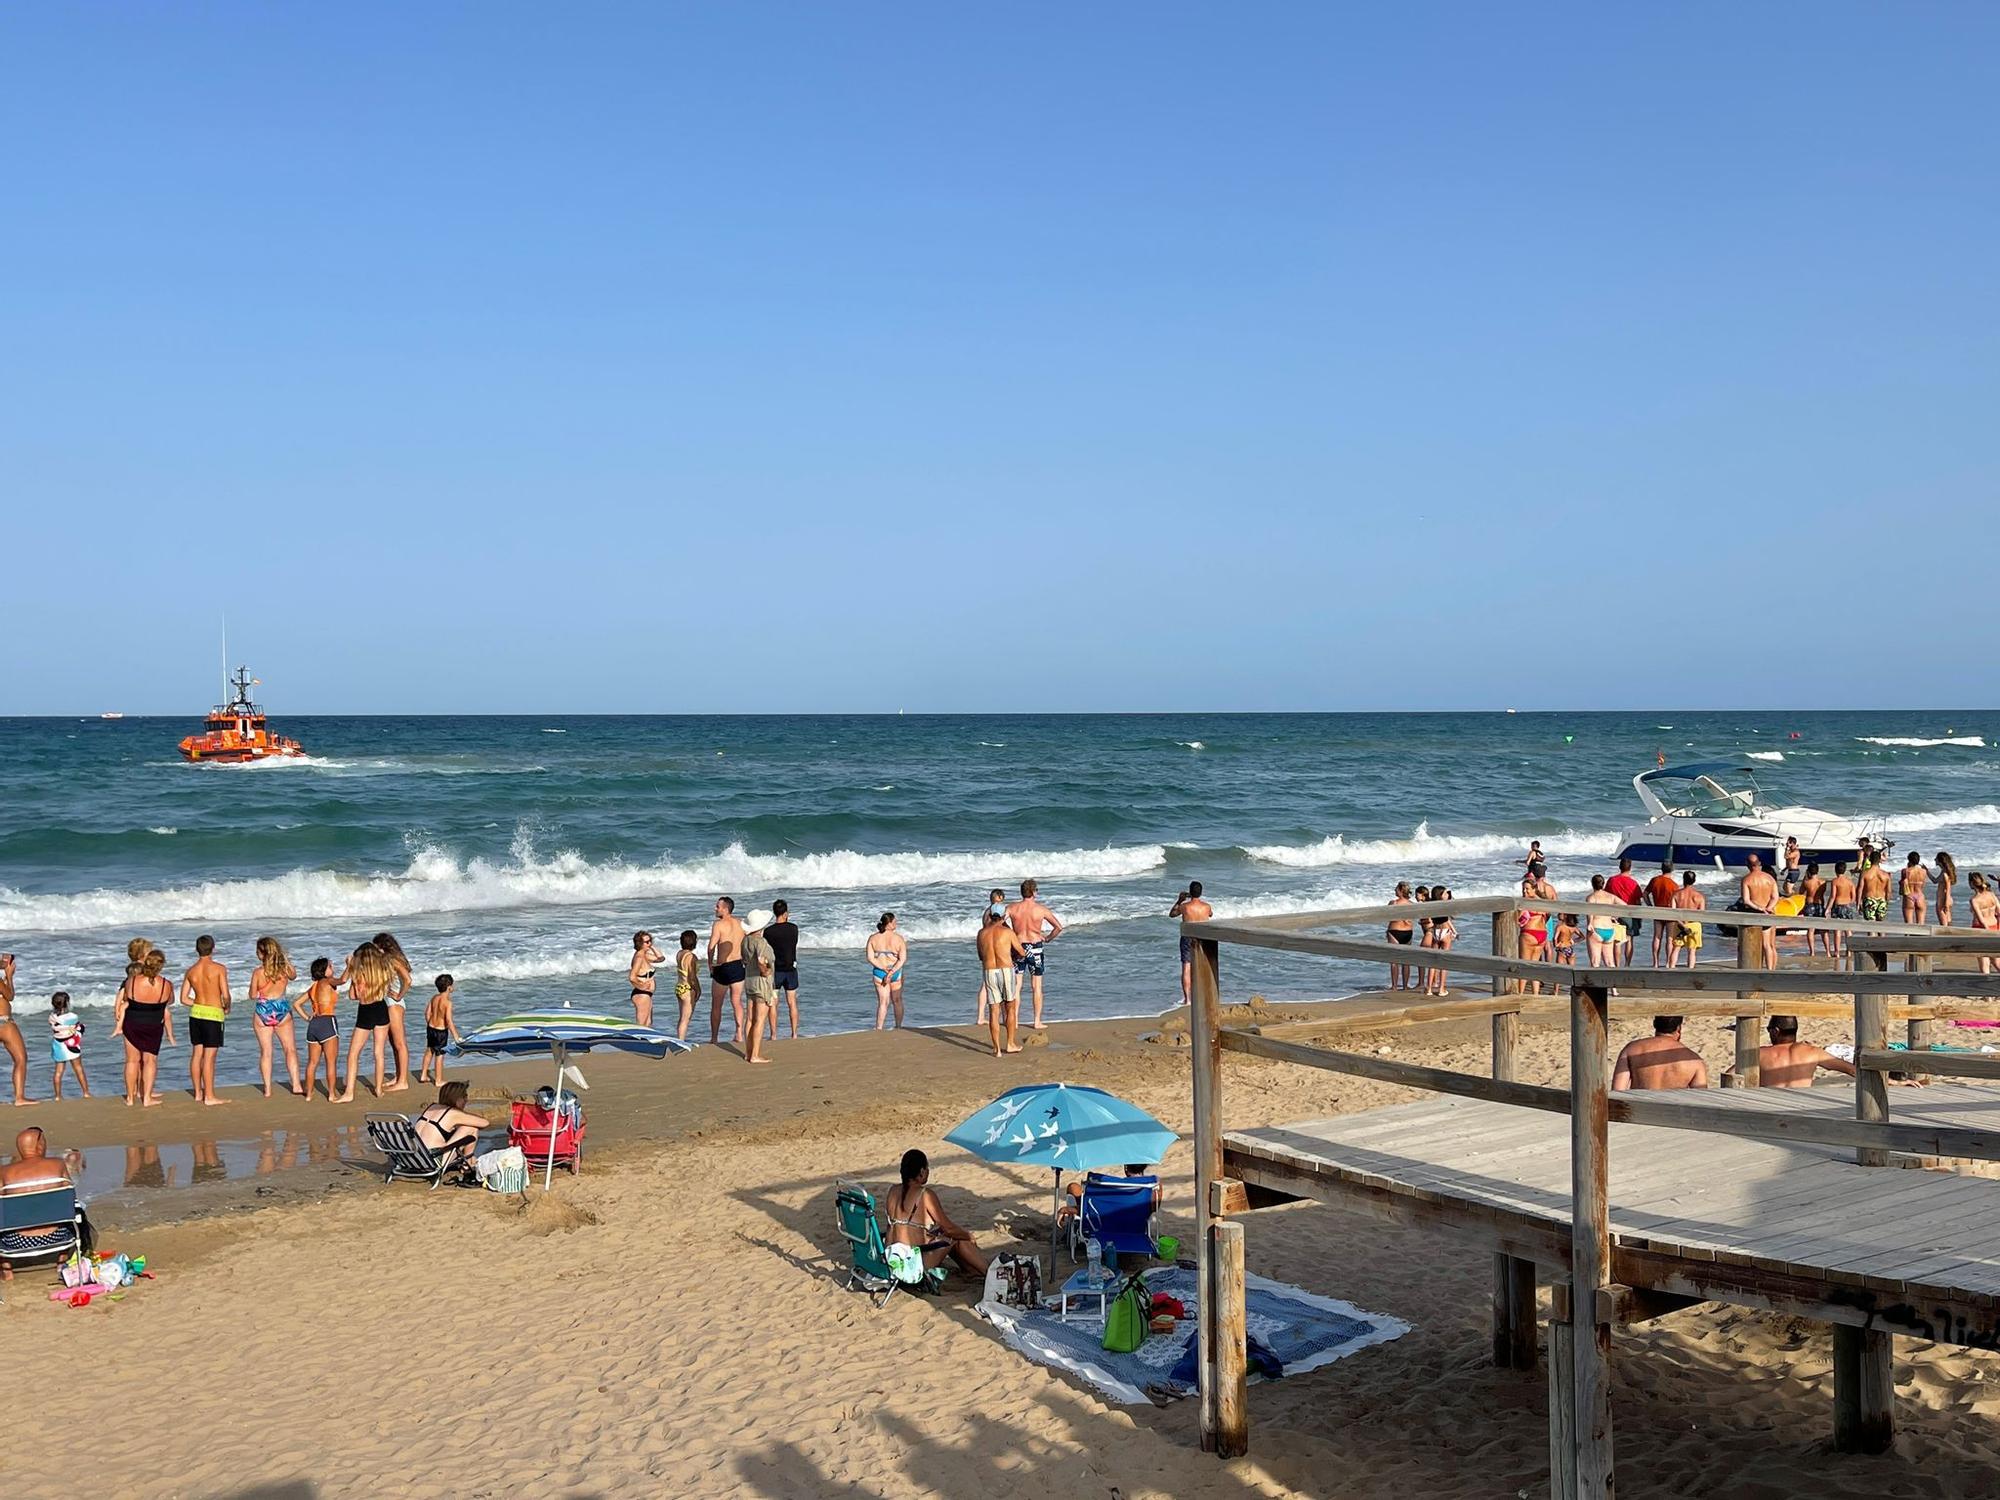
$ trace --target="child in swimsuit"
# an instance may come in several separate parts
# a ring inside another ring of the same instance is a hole
[[[1580,937],[1580,930],[1577,916],[1571,912],[1562,915],[1555,931],[1552,953],[1554,962],[1566,965],[1573,965],[1575,961],[1575,949]]]
[[[307,1058],[304,1093],[311,1099],[315,1071],[323,1061],[326,1070],[329,1101],[337,1096],[339,1089],[337,1057],[339,1034],[334,1014],[340,991],[333,980],[330,959],[322,957],[314,960],[310,968],[311,984],[295,1004],[295,1014],[307,1020]]]
[[[65,1065],[72,1069],[83,1098],[91,1097],[81,1057],[83,1024],[70,1010],[70,995],[65,991],[57,991],[52,995],[49,1022],[52,1034],[51,1055],[54,1066],[52,1083],[54,1099],[61,1100]]]
[[[441,1087],[445,1081],[442,1071],[445,1051],[449,1042],[462,1039],[455,1025],[453,1009],[454,981],[452,975],[444,973],[436,976],[434,982],[436,992],[428,1001],[425,1014],[425,1049],[419,1076],[421,1081],[434,1081]],[[435,1076],[433,1080],[433,1058],[435,1058]]]
[[[676,1036],[684,1040],[696,1005],[700,997],[699,962],[696,953],[698,935],[694,929],[686,929],[680,934],[678,951],[675,960],[676,971],[675,994],[679,1011]]]

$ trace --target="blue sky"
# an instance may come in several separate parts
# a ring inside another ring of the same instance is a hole
[[[0,18],[0,109],[12,210],[0,239],[1,712],[198,711],[212,692],[219,610],[275,708],[299,712],[1991,705],[2000,220],[1990,78],[2000,11],[1967,5],[1259,6],[529,5],[16,5]],[[1708,654],[1681,666],[1609,648],[1672,641]]]

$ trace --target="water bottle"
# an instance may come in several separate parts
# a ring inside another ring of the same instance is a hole
[[[1086,1238],[1085,1247],[1089,1281],[1094,1285],[1101,1284],[1104,1278],[1104,1272],[1102,1260],[1102,1246],[1100,1240],[1093,1235]]]

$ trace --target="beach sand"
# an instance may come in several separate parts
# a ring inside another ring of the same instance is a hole
[[[332,1164],[104,1205],[106,1246],[146,1252],[161,1275],[115,1304],[74,1311],[45,1301],[46,1273],[23,1273],[0,1310],[0,1367],[10,1372],[15,1418],[47,1417],[43,1435],[6,1442],[0,1485],[8,1495],[260,1496],[437,1495],[1066,1496],[1509,1496],[1546,1494],[1545,1380],[1487,1365],[1490,1260],[1357,1215],[1304,1203],[1247,1218],[1250,1270],[1408,1320],[1412,1333],[1305,1376],[1251,1388],[1252,1456],[1225,1465],[1198,1452],[1195,1402],[1125,1409],[1009,1350],[971,1310],[978,1289],[958,1275],[938,1301],[896,1297],[884,1310],[841,1288],[844,1247],[834,1230],[833,1185],[852,1176],[883,1192],[908,1145],[927,1148],[945,1206],[991,1250],[1045,1245],[1050,1175],[975,1162],[938,1138],[968,1112],[1014,1082],[1060,1077],[1115,1089],[1185,1132],[1191,1122],[1183,1035],[1172,1021],[1057,1025],[1019,1059],[993,1060],[967,1030],[837,1036],[778,1046],[779,1066],[754,1071],[719,1049],[663,1062],[586,1059],[593,1141],[582,1177],[520,1199],[397,1184]],[[1621,1492],[1628,1496],[1964,1496],[1991,1494],[2000,1450],[2000,1359],[1899,1339],[1897,1450],[1872,1459],[1830,1453],[1831,1343],[1823,1327],[1709,1307],[1617,1334],[1615,1410]],[[1356,1110],[1413,1097],[1406,1089],[1231,1056],[1224,1091],[1233,1128]],[[200,1113],[182,1098],[140,1119],[114,1101],[34,1110],[59,1146],[112,1147],[138,1130],[254,1132],[312,1109],[328,1120],[360,1113],[283,1099]],[[1484,1026],[1446,1025],[1342,1041],[1471,1072],[1486,1069]],[[1564,1033],[1533,1026],[1522,1042],[1521,1076],[1537,1083],[1563,1079]],[[1192,1166],[1185,1143],[1167,1158],[1166,1232],[1190,1235]],[[545,1069],[514,1065],[469,1074],[482,1090],[544,1082]],[[1688,1037],[1720,1068],[1731,1045],[1716,1023],[1691,1022]]]

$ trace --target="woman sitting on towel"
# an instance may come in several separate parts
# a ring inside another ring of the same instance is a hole
[[[900,1186],[889,1193],[885,1202],[888,1225],[886,1247],[890,1267],[901,1281],[912,1284],[950,1257],[973,1276],[984,1276],[988,1260],[974,1242],[972,1234],[956,1225],[943,1210],[935,1192],[928,1187],[929,1169],[927,1154],[912,1148],[902,1157]]]
[[[488,1126],[489,1120],[466,1111],[468,1088],[465,1082],[455,1080],[442,1085],[437,1102],[415,1117],[413,1123],[418,1140],[443,1158],[456,1158],[459,1166],[468,1170],[476,1152],[478,1131]]]

